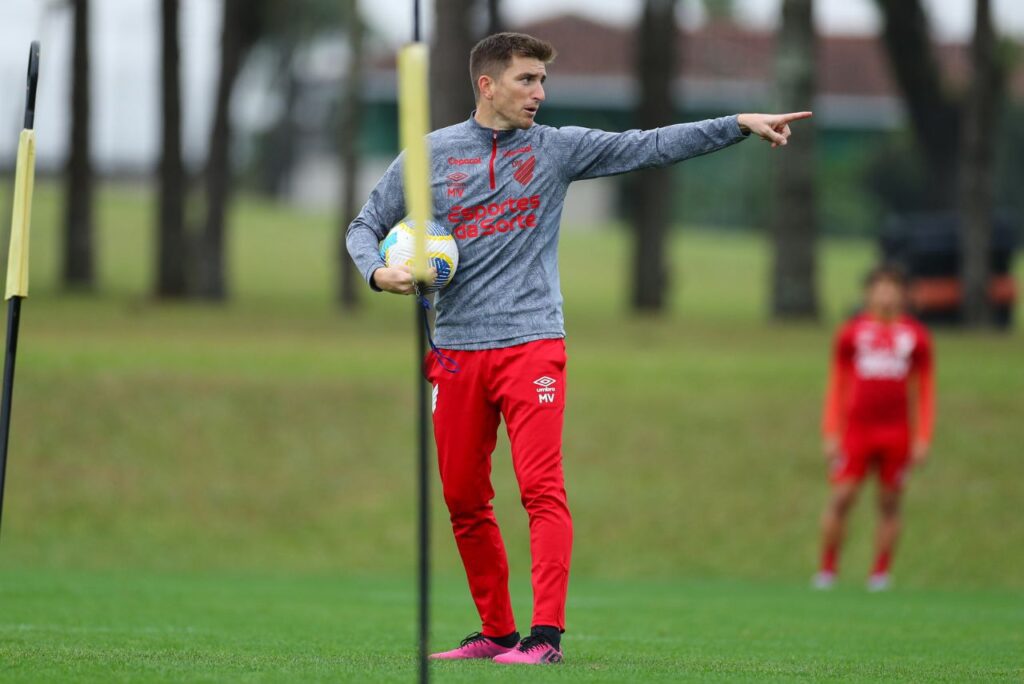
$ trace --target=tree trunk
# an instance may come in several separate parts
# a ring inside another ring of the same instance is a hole
[[[472,26],[472,12],[475,0],[436,0],[435,11],[435,34],[430,57],[431,105],[431,127],[437,129],[466,120],[474,106],[473,93],[469,75],[469,54],[475,43],[475,33]]]
[[[364,29],[356,0],[346,0],[348,7],[348,26],[350,59],[349,72],[342,95],[343,113],[340,129],[339,154],[341,159],[343,180],[341,212],[341,221],[338,244],[338,256],[340,268],[339,301],[344,309],[352,310],[358,307],[362,279],[347,251],[346,244],[347,229],[358,213],[357,190],[361,164],[359,143],[363,112],[362,96],[364,77]]]
[[[229,153],[232,128],[230,118],[230,102],[234,84],[240,69],[244,51],[241,21],[244,9],[242,0],[224,0],[220,72],[216,96],[215,111],[208,152],[208,160],[204,179],[206,194],[206,216],[195,252],[196,276],[196,292],[202,299],[221,300],[226,299],[226,266],[225,221],[231,186],[231,174]]]
[[[179,25],[179,0],[162,0],[162,151],[159,172],[159,215],[156,296],[163,298],[180,298],[187,296],[187,249],[184,219],[185,174],[182,156],[181,122]]]
[[[962,154],[961,189],[961,279],[963,286],[962,312],[965,323],[972,327],[982,327],[993,323],[992,309],[988,291],[991,274],[991,254],[993,211],[993,171],[998,112],[1002,94],[1002,78],[989,0],[976,0],[974,41],[971,48],[973,77],[966,105]]]
[[[487,35],[492,35],[504,31],[504,23],[501,16],[500,7],[500,0],[486,0],[487,10]]]
[[[892,71],[903,94],[917,142],[923,154],[928,182],[930,209],[951,210],[955,208],[956,197],[960,131],[963,119],[959,105],[947,95],[941,80],[941,74],[932,49],[926,17],[919,0],[876,0],[885,18],[883,36]]]
[[[93,174],[90,145],[90,89],[89,0],[74,0],[73,41],[70,153],[66,169],[67,191],[65,234],[63,257],[63,283],[65,288],[87,290],[94,287],[93,216]]]
[[[816,142],[815,127],[812,121],[791,138],[789,144],[775,155],[776,204],[772,225],[773,257],[771,310],[774,319],[817,319],[816,270],[817,210],[815,179],[816,167]],[[813,21],[813,0],[784,0],[782,7],[782,21],[778,38],[776,65],[776,89],[778,93],[780,111],[812,110],[815,90],[815,35]]]
[[[703,3],[704,8],[711,21],[726,22],[730,22],[734,20],[736,7],[734,0],[704,0]]]
[[[673,188],[671,167],[642,170],[636,174],[631,206],[634,226],[634,252],[632,306],[640,311],[660,311],[664,309],[669,285],[668,250],[666,235],[671,224]],[[669,125],[675,121],[671,84],[678,68],[678,31],[675,18],[676,0],[645,0],[638,37],[636,66],[640,89],[640,99],[636,113],[636,123],[643,130]]]
[[[269,136],[267,156],[262,165],[263,189],[265,193],[277,198],[285,197],[289,189],[289,183],[296,159],[295,148],[297,140],[295,121],[295,105],[299,96],[299,81],[297,77],[294,63],[298,39],[287,34],[281,51],[279,67],[280,71],[279,75],[284,85],[284,102],[282,114]]]

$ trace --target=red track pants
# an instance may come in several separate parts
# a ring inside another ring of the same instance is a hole
[[[533,614],[531,625],[547,625],[563,629],[572,540],[572,523],[566,500],[561,454],[565,393],[565,347],[563,339],[549,339],[499,349],[475,351],[444,351],[459,363],[459,373],[447,373],[430,353],[427,358],[425,373],[433,388],[433,419],[441,481],[456,540],[485,636],[504,636],[516,630],[508,586],[508,566],[504,544],[492,509],[491,460],[501,416],[506,423],[521,500],[529,516],[532,564]]]

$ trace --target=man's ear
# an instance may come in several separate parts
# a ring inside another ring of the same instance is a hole
[[[486,74],[481,74],[478,79],[477,84],[481,98],[489,100],[493,98],[493,87],[494,83],[492,77]]]

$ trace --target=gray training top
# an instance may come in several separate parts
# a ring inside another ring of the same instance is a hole
[[[554,128],[542,125],[498,131],[481,126],[473,119],[432,132],[428,137],[431,160],[431,185],[434,219],[451,231],[459,248],[459,264],[452,282],[437,294],[435,340],[440,348],[471,350],[503,348],[536,340],[565,337],[557,255],[561,215],[568,186],[572,181],[613,175],[650,167],[663,166],[718,150],[744,139],[735,116],[649,130],[614,133],[577,127]],[[391,228],[406,216],[402,168],[404,153],[392,163],[347,231],[347,249],[369,284],[374,270],[384,266],[377,246]]]

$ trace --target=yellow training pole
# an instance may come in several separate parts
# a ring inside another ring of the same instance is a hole
[[[34,185],[35,153],[35,131],[30,129],[24,129],[20,134],[16,165],[15,186],[6,283],[5,300],[10,300],[14,297],[28,297],[29,250],[32,200]]]
[[[400,144],[405,152],[403,180],[406,209],[414,228],[413,278],[421,285],[427,281],[426,233],[428,221],[432,218],[429,151],[426,137],[429,131],[428,68],[428,48],[420,40],[420,1],[413,0],[413,42],[399,51],[398,62]],[[430,476],[428,439],[430,414],[427,393],[421,374],[422,355],[426,346],[426,313],[422,306],[428,301],[417,293],[414,304],[414,318],[418,333],[415,351],[415,384],[418,401],[418,583],[418,665],[419,683],[426,684],[429,680],[429,609],[430,605],[429,522]]]
[[[426,224],[432,217],[430,185],[429,152],[426,137],[429,131],[429,103],[427,91],[428,75],[428,50],[426,44],[415,42],[401,49],[398,61],[400,131],[400,143],[405,152],[403,180],[407,212],[414,224],[415,246],[413,265],[413,275],[418,282],[424,282],[427,276],[426,241]]]
[[[2,520],[3,499],[10,428],[15,362],[16,358],[21,302],[28,294],[29,239],[35,166],[35,148],[34,117],[39,65],[39,42],[32,42],[30,47],[24,125],[24,129],[20,134],[16,165],[15,190],[5,298],[8,302],[7,332],[2,394],[0,401],[0,520]]]

